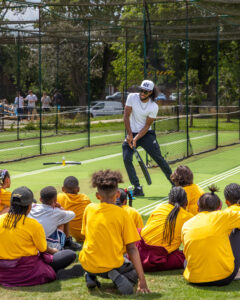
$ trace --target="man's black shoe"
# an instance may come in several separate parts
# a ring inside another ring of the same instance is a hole
[[[141,186],[135,186],[134,190],[133,191],[133,196],[137,196],[136,197],[140,196],[144,196],[143,190]]]
[[[73,241],[71,236],[70,235],[67,239],[66,237],[66,243],[65,241],[64,249],[70,249],[74,251],[80,251],[82,248],[81,244],[78,243]]]

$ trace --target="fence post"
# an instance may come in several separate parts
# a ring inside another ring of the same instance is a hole
[[[92,146],[91,145],[90,136],[91,125],[90,116],[90,111],[91,93],[91,73],[90,75],[91,69],[91,65],[90,67],[91,61],[91,24],[89,19],[88,21],[88,76],[87,74],[88,78],[88,147]]]
[[[19,107],[20,90],[20,32],[18,32],[17,45],[17,85],[18,93],[17,110],[17,140],[19,140],[19,128],[20,130],[19,126],[20,124]]]
[[[42,104],[41,100],[42,88],[42,82],[41,65],[42,61],[41,52],[41,8],[42,7],[38,6],[39,12],[39,90],[40,108],[40,120],[39,124],[40,130],[40,156],[42,153]]]
[[[218,148],[219,144],[219,129],[218,131],[219,127],[219,114],[218,116],[219,110],[219,75],[219,24],[217,27],[217,32],[216,49],[216,149]]]
[[[188,1],[186,1],[186,50],[185,54],[186,60],[186,126],[187,144],[187,157],[189,157],[189,145],[190,141],[189,132],[188,115],[189,111],[188,100],[188,95],[189,91],[188,86],[188,71],[189,65],[188,67],[189,53],[189,32],[188,16],[189,18],[188,11]]]

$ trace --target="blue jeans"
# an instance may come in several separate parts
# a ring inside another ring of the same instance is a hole
[[[141,146],[152,158],[158,165],[164,173],[166,177],[170,182],[172,184],[171,179],[170,181],[170,176],[172,173],[172,171],[168,164],[161,154],[160,147],[157,141],[156,136],[154,131],[150,130],[144,135],[144,136],[137,141],[136,147]],[[139,178],[137,177],[135,169],[132,162],[133,158],[133,151],[128,144],[126,140],[125,140],[122,145],[123,153],[123,158],[126,170],[127,170],[128,176],[130,181],[132,185],[137,186],[141,185],[139,184]],[[134,137],[138,134],[137,133],[133,133],[133,137]]]

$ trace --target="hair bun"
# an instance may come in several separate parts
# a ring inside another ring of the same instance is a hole
[[[214,185],[209,186],[208,188],[212,195],[214,195],[214,193],[219,191],[218,187]]]

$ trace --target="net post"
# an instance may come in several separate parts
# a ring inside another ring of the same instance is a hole
[[[58,92],[59,89],[59,53],[60,49],[59,44],[59,40],[58,40],[56,48],[56,88]],[[56,111],[55,128],[55,132],[57,136],[58,133],[58,114],[59,110],[58,107],[57,100],[55,100],[56,102]]]
[[[39,16],[39,90],[40,108],[40,120],[39,124],[40,132],[40,137],[39,144],[40,150],[39,148],[40,156],[42,153],[42,104],[41,100],[42,88],[42,74],[41,65],[42,61],[41,52],[41,17],[41,7],[39,4],[38,8]]]
[[[91,127],[90,116],[90,111],[91,93],[91,73],[90,75],[91,69],[91,34],[91,23],[89,19],[88,21],[88,72],[87,77],[88,75],[88,88],[87,86],[88,92],[88,98],[87,96],[88,104],[88,147],[92,146],[91,145],[90,136]]]
[[[219,118],[218,114],[219,110],[219,75],[219,32],[220,28],[218,23],[216,30],[217,28],[216,45],[216,150],[219,146]]]
[[[188,74],[189,64],[188,66],[189,60],[189,28],[188,19],[189,15],[188,8],[188,1],[186,0],[186,38],[186,49],[185,53],[186,65],[186,126],[187,144],[187,157],[189,157],[189,141],[190,143],[189,132],[188,115],[189,114],[188,95],[189,91],[188,86],[189,82],[188,81]]]
[[[20,126],[19,108],[20,86],[20,33],[18,30],[17,47],[17,86],[18,92],[17,109],[17,140],[19,140],[19,131],[20,129],[19,126],[20,128],[19,124]]]

